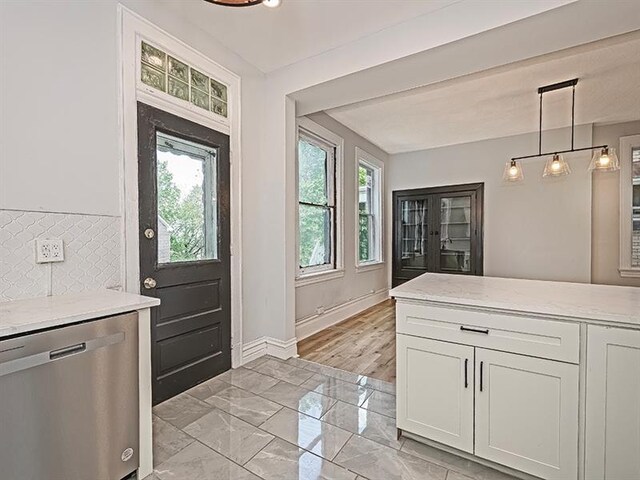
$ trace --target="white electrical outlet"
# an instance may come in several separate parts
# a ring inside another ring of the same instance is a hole
[[[43,239],[36,239],[36,263],[62,262],[64,259],[64,253],[63,240],[59,238],[47,238]]]

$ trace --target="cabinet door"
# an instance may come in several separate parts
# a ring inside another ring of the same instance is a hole
[[[395,224],[396,245],[395,258],[395,276],[406,279],[414,278],[428,271],[433,262],[431,258],[431,243],[433,239],[430,234],[433,229],[431,219],[432,213],[430,196],[401,196],[396,199]]]
[[[439,233],[434,239],[438,241],[434,264],[436,271],[442,273],[453,273],[472,274],[476,272],[477,244],[476,240],[477,226],[475,216],[476,208],[476,193],[471,191],[437,195],[435,201],[438,218],[438,225],[435,231]]]
[[[545,479],[568,480],[577,479],[578,427],[578,366],[559,362],[476,348],[476,372],[475,451],[476,455]]]
[[[640,331],[635,331],[595,326],[588,326],[587,360],[586,443],[586,480],[607,480],[640,479]]]
[[[447,445],[472,453],[473,449],[473,368],[474,348],[467,346],[397,334],[397,427]]]

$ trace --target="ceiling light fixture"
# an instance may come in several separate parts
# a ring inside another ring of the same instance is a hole
[[[518,182],[524,179],[521,163],[514,159],[506,163],[503,175],[503,180],[507,182]]]
[[[600,171],[616,171],[620,169],[619,160],[615,150],[615,148],[604,147],[601,150],[594,152],[589,168],[590,172],[594,170]]]
[[[242,7],[251,6],[255,5],[262,4],[268,7],[273,8],[280,6],[282,0],[203,0],[207,2],[223,6],[234,7]]]
[[[568,175],[571,171],[570,167],[561,154],[590,150],[597,150],[594,154],[588,170],[612,171],[619,170],[619,161],[614,149],[604,145],[594,146],[579,148],[574,148],[575,126],[575,88],[578,82],[577,78],[553,84],[544,86],[538,88],[539,100],[539,148],[537,154],[514,157],[507,164],[503,178],[509,181],[519,181],[523,179],[523,174],[515,175],[513,179],[507,179],[507,169],[515,165],[520,164],[516,161],[531,158],[536,158],[549,155],[552,157],[547,160],[543,173],[543,177],[554,177]],[[542,132],[543,94],[548,92],[572,87],[571,133],[571,149],[542,153]]]

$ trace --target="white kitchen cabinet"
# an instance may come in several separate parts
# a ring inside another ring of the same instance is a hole
[[[397,405],[397,427],[473,454],[473,367],[474,351],[473,347],[403,335],[397,335],[397,391],[403,392]]]
[[[560,362],[477,348],[475,354],[476,383],[475,390],[475,455],[547,479],[568,480],[577,478],[578,412],[578,366]]]
[[[587,375],[585,480],[623,480],[640,479],[640,331],[589,325],[587,333]]]

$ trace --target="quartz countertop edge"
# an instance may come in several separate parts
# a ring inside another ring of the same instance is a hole
[[[161,304],[159,299],[140,295],[105,289],[96,291],[54,296],[17,300],[0,303],[0,338],[16,335],[53,327],[59,327],[77,322],[149,308]]]
[[[562,320],[616,324],[640,328],[640,288],[634,287],[507,278],[427,273],[392,289],[389,294],[397,299],[433,302],[455,306],[474,307],[558,318]]]

